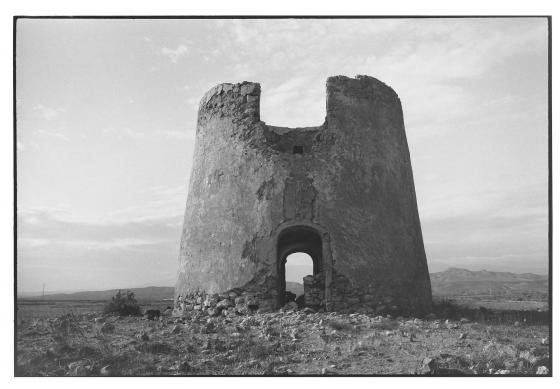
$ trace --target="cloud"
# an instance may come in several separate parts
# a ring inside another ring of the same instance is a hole
[[[161,49],[161,54],[165,55],[166,56],[170,59],[172,63],[177,63],[179,59],[185,55],[189,52],[189,50],[186,46],[181,44],[174,49],[172,49],[165,47]]]
[[[194,131],[184,131],[164,130],[159,130],[155,132],[156,136],[160,136],[167,139],[178,140],[192,140],[196,137],[194,136],[196,135]]]
[[[317,101],[316,95],[323,92],[323,82],[317,79],[306,77],[294,77],[289,80],[281,83],[271,88],[267,88],[267,85],[263,85],[263,91],[261,101],[261,119],[270,124],[293,127],[314,126],[323,124],[325,113],[325,106],[324,101]]]
[[[44,250],[46,246],[51,249],[56,248],[59,250],[64,250],[73,249],[78,251],[83,250],[105,251],[114,250],[141,250],[148,246],[165,244],[169,242],[169,239],[154,239],[127,237],[126,238],[98,239],[95,234],[84,239],[80,239],[69,235],[68,239],[62,237],[52,238],[18,238],[18,247],[22,250],[28,250],[39,249]]]
[[[148,284],[158,279],[171,279],[176,271],[176,261],[180,240],[182,215],[138,218],[124,217],[107,218],[99,221],[78,220],[63,210],[55,208],[29,208],[17,210],[18,228],[17,256],[18,278],[18,291],[39,289],[42,282],[46,282],[52,289],[99,289]],[[163,187],[155,191],[160,194],[160,198],[171,198],[175,195],[172,189],[165,190]]]
[[[18,238],[18,244],[20,244],[28,247],[33,248],[41,247],[49,245],[52,241],[48,239],[38,238]]]
[[[18,140],[17,142],[16,140],[16,149],[18,152],[22,152],[26,150],[27,150],[27,146],[22,142]]]
[[[162,139],[186,141],[195,139],[195,131],[182,131],[158,129],[146,131],[134,130],[127,127],[123,127],[118,129],[113,127],[106,127],[102,132],[106,134],[110,134],[118,139],[123,139],[125,138],[137,140],[141,140],[145,139],[149,140]]]
[[[49,131],[40,129],[42,130],[38,130],[34,131],[34,134],[37,135],[44,136],[64,141],[65,142],[69,142],[70,138],[62,133]]]
[[[42,118],[49,121],[54,119],[60,115],[61,113],[65,112],[65,109],[59,108],[55,108],[47,107],[41,104],[39,104],[33,107],[33,111],[37,111]]]
[[[81,262],[87,258],[93,258],[97,261],[101,261],[108,255],[112,257],[121,255],[125,253],[151,256],[159,251],[170,267],[175,256],[167,254],[178,251],[181,229],[182,214],[170,216],[150,217],[123,220],[126,218],[107,218],[97,221],[86,221],[73,219],[67,214],[56,209],[43,209],[18,210],[17,216],[18,224],[18,240],[17,245],[18,263],[26,264],[30,261],[48,265],[51,269],[55,269],[63,265],[57,261],[63,257],[74,262]]]
[[[182,225],[182,220],[187,197],[187,187],[186,182],[182,184],[173,186],[167,186],[159,185],[147,188],[143,193],[147,197],[141,205],[132,206],[115,211],[105,216],[102,220],[127,222],[131,221],[138,222],[143,222],[158,219],[166,219],[168,224],[174,227]]]
[[[420,212],[424,242],[429,263],[436,263],[436,268],[442,270],[447,266],[453,266],[482,269],[498,269],[508,265],[508,258],[516,270],[543,272],[548,263],[548,210],[546,196],[546,184],[535,187],[520,187],[509,190],[492,190],[476,193],[466,193],[462,194],[448,193],[431,200],[429,208],[425,206]]]
[[[473,111],[486,102],[480,95],[473,95],[473,88],[464,86],[472,80],[480,80],[493,70],[494,65],[505,63],[519,53],[542,50],[546,52],[546,22],[534,19],[525,21],[505,20],[469,20],[453,19],[431,20],[390,20],[244,20],[216,21],[216,38],[220,56],[228,58],[228,80],[255,79],[263,85],[262,116],[279,125],[301,126],[321,124],[324,110],[324,82],[328,76],[339,74],[349,75],[366,74],[379,78],[395,88],[406,108],[405,119],[413,137],[427,138],[454,130],[457,120],[471,120]],[[275,84],[264,80],[288,83],[295,79],[302,79],[302,87],[291,91],[275,91]],[[272,104],[276,100],[285,104],[281,105]],[[291,122],[283,123],[282,118]]]

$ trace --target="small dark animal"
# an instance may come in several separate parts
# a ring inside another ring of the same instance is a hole
[[[296,297],[296,294],[292,293],[294,292],[286,291],[285,294],[284,302],[286,303],[290,302],[295,301]]]
[[[144,314],[144,318],[151,320],[160,319],[158,318],[162,315],[161,314],[160,310],[146,310]]]

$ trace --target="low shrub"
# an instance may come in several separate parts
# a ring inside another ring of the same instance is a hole
[[[133,292],[129,291],[124,292],[119,290],[109,303],[106,304],[104,308],[104,313],[109,313],[121,315],[140,315],[141,311]]]

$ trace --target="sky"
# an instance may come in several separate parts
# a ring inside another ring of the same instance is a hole
[[[452,267],[546,274],[548,269],[548,63],[547,20],[543,18],[461,19],[209,20],[102,20],[20,19],[17,24],[16,56],[17,164],[17,279],[19,292],[52,291],[65,291],[174,284],[182,223],[193,154],[197,109],[201,96],[214,85],[225,82],[256,81],[262,85],[261,120],[270,125],[298,127],[322,125],[325,115],[325,82],[328,76],[366,74],[380,79],[395,89],[401,99],[429,268],[432,273]],[[287,262],[296,268],[286,272],[294,279],[308,273],[309,264],[302,255]]]

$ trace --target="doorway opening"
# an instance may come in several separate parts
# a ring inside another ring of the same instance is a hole
[[[292,301],[298,303],[298,307],[305,304],[301,303],[304,301],[304,276],[313,275],[313,261],[310,255],[303,252],[297,252],[290,254],[286,257],[285,270],[285,274],[286,286],[284,300],[285,304]]]
[[[299,277],[298,269],[301,272],[307,270],[307,274],[302,275],[298,282],[303,283],[303,277],[310,275],[314,276],[321,273],[323,267],[322,260],[322,242],[319,233],[312,228],[305,226],[298,226],[289,228],[281,233],[278,239],[277,256],[278,254],[278,306],[280,307],[286,304],[294,296],[286,293],[290,288],[287,283],[294,277]],[[288,256],[290,259],[290,264],[287,269]],[[300,300],[301,305],[304,300],[303,296]],[[296,270],[295,267],[297,266],[303,266]],[[295,265],[292,269],[292,261]]]

